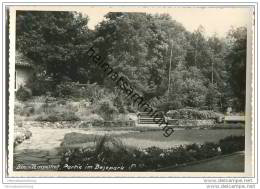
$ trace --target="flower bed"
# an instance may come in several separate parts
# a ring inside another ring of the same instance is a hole
[[[183,165],[183,164],[200,160],[211,158],[223,154],[227,154],[244,150],[244,136],[233,136],[223,139],[218,143],[206,143],[202,145],[194,144],[184,146],[180,146],[166,149],[161,149],[157,147],[151,147],[144,149],[137,149],[124,146],[119,139],[104,136],[98,138],[94,147],[83,148],[65,149],[64,151],[62,160],[60,164],[60,171],[75,171],[75,169],[68,169],[68,167],[80,167],[79,171],[100,171],[100,167],[104,168],[103,171],[107,170],[112,171],[111,167],[121,167],[121,169],[116,169],[116,171],[144,171],[155,170],[163,167]]]
[[[176,119],[183,120],[183,119],[188,120],[214,120],[218,122],[222,122],[224,119],[224,115],[217,113],[213,111],[205,110],[204,110],[186,109],[180,109],[176,110],[171,110],[166,113],[166,116],[172,119]]]
[[[168,119],[167,122],[169,125],[178,126],[187,126],[191,127],[195,126],[193,127],[200,126],[213,126],[215,124],[215,120],[211,119],[203,120],[196,120],[180,119]]]

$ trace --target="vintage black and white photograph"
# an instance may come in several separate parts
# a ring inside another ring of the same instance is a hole
[[[9,92],[11,100],[10,109],[9,132],[11,139],[9,143],[10,152],[9,167],[14,173],[53,172],[104,172],[115,172],[123,174],[129,172],[167,172],[167,174],[189,172],[230,173],[244,173],[249,163],[245,163],[247,155],[250,161],[251,152],[246,150],[251,143],[245,143],[245,136],[251,137],[252,124],[249,122],[252,116],[250,91],[252,60],[252,43],[253,25],[252,27],[253,10],[249,7],[155,7],[107,6],[55,7],[17,7],[9,11],[10,29],[10,39],[15,45],[11,47]]]

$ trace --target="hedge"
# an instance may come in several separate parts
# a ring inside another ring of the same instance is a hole
[[[223,120],[224,116],[223,114],[217,113],[213,111],[205,110],[187,109],[179,109],[177,110],[171,110],[166,113],[166,116],[171,118],[174,119],[192,119],[190,120],[197,119],[213,119],[219,122],[221,122]]]

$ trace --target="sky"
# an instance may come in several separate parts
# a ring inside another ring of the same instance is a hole
[[[127,6],[121,7],[89,7],[79,7],[77,10],[82,13],[89,16],[89,22],[88,24],[89,28],[94,29],[95,26],[104,19],[104,15],[110,12],[144,12],[154,14],[168,13],[173,19],[183,24],[183,25],[187,30],[192,32],[198,28],[201,24],[204,27],[206,36],[210,36],[216,34],[220,37],[225,37],[227,33],[231,26],[236,27],[244,26],[248,27],[252,21],[250,14],[250,8],[212,8],[176,7],[147,7],[131,7]]]

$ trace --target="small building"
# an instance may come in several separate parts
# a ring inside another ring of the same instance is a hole
[[[15,60],[15,91],[19,89],[20,86],[25,86],[29,79],[32,77],[33,73],[33,65],[31,60],[30,60],[21,53],[22,52],[16,51]]]

